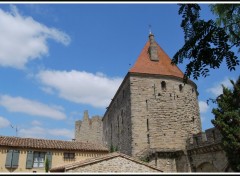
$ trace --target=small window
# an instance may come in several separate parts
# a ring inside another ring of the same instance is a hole
[[[123,126],[123,110],[121,110],[121,112],[122,124]]]
[[[119,116],[117,116],[117,125],[119,131]]]
[[[147,131],[149,131],[149,120],[147,118]]]
[[[64,153],[64,159],[75,159],[75,153]]]
[[[182,92],[183,88],[182,84],[180,84],[179,87],[179,91]]]
[[[150,137],[148,133],[147,135],[147,141],[149,145],[150,143],[150,138],[148,137]]]
[[[166,83],[167,82],[163,81],[162,80],[161,85],[162,90],[166,90]]]
[[[34,152],[33,165],[34,168],[43,168],[44,166],[45,157],[45,153],[43,152]]]
[[[192,116],[192,122],[194,122],[195,118],[196,117]]]
[[[192,93],[194,93],[194,88],[192,88]]]

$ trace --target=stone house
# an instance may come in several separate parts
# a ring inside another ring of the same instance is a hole
[[[94,172],[103,173],[110,173],[114,172],[121,173],[133,173],[131,172],[137,173],[141,172],[142,173],[151,173],[162,172],[161,170],[153,166],[151,166],[146,163],[124,154],[116,152],[115,152],[113,153],[112,153],[94,158],[87,159],[83,161],[76,162],[71,164],[59,166],[51,169],[50,172],[57,172],[86,173],[96,173]]]
[[[98,144],[80,142],[72,141],[50,140],[43,139],[27,138],[14,137],[0,136],[0,172],[45,172],[45,162],[48,157],[48,159],[50,168],[55,167],[59,165],[72,163],[76,161],[79,161],[87,159],[108,154],[108,149]]]

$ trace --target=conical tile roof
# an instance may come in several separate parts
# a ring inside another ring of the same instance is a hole
[[[133,67],[128,71],[131,73],[144,73],[148,74],[165,75],[173,76],[183,78],[183,73],[176,65],[172,65],[171,63],[171,59],[169,57],[159,45],[154,41],[154,37],[153,34],[149,34],[149,40],[145,45]]]

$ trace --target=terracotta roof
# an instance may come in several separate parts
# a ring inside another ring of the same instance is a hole
[[[157,51],[157,55],[159,59],[159,61],[151,61],[149,53],[150,41],[147,41],[147,42],[145,45],[133,67],[129,70],[129,72],[134,73],[145,73],[150,74],[165,75],[169,75],[178,77],[183,78],[183,73],[176,65],[172,65],[171,63],[171,59],[169,57],[159,45],[154,41],[154,46],[156,46]]]
[[[98,144],[88,143],[72,141],[54,140],[41,139],[33,138],[24,138],[16,137],[0,136],[0,146],[9,147],[27,148],[44,149],[50,149],[65,150],[92,151],[106,151],[107,153],[108,149],[107,148]]]
[[[65,165],[58,166],[50,169],[50,172],[63,172],[65,170],[74,169],[72,168],[81,167],[87,165],[91,165],[95,163],[101,162],[102,161],[111,159],[117,157],[121,157],[132,161],[139,164],[144,165],[151,168],[156,170],[160,172],[164,172],[163,171],[155,167],[150,165],[147,163],[134,158],[124,154],[117,152],[113,152],[115,153],[109,153],[109,154],[97,157],[91,158],[84,160],[80,161]]]

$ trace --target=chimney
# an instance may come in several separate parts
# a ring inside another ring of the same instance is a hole
[[[151,33],[150,32],[149,37],[150,45],[148,50],[151,62],[152,61],[159,61],[159,59],[157,49],[157,45],[154,39],[154,35]]]

